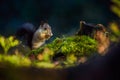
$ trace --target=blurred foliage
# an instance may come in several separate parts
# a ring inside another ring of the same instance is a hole
[[[19,44],[19,40],[15,39],[14,40],[14,36],[11,36],[7,38],[3,36],[0,36],[0,44],[3,49],[5,54],[7,54],[9,49],[13,47],[18,45]]]
[[[114,3],[111,7],[111,9],[119,18],[120,16],[120,0],[112,0],[113,4]]]
[[[42,62],[36,61],[32,61],[27,57],[19,55],[1,55],[0,53],[0,67],[6,67],[4,66],[13,67],[28,67],[32,66],[40,68],[53,68],[54,66],[54,64],[49,62]]]
[[[112,42],[118,42],[119,40],[120,35],[120,31],[119,24],[116,22],[111,22],[109,25],[110,33],[111,31],[110,38]]]
[[[33,66],[35,66],[39,68],[54,68],[56,66],[52,63],[48,62],[37,62],[33,64],[35,65]]]
[[[29,58],[18,55],[0,55],[0,62],[1,66],[6,66],[15,67],[26,66],[30,66],[31,64],[31,62]]]

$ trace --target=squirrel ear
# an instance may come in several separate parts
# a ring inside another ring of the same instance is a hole
[[[98,29],[103,31],[106,32],[106,30],[105,26],[101,24],[99,24],[95,25],[99,28]]]
[[[41,27],[45,24],[43,23],[48,23],[48,21],[47,20],[43,20],[40,22]]]
[[[40,23],[41,27],[43,26],[44,22],[45,21],[41,21]]]

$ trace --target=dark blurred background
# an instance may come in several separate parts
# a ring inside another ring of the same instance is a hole
[[[109,25],[107,24],[112,21],[117,19],[117,16],[110,10],[111,2],[110,0],[0,0],[0,34],[3,35],[7,36],[15,34],[15,33],[19,26],[26,22],[28,22],[32,23],[36,26],[39,26],[41,20],[47,20],[48,22],[52,27],[53,32],[54,36],[59,36],[69,34],[73,34],[79,27],[79,21],[82,20],[86,21],[86,22],[95,24],[100,23],[104,24],[105,26]]]

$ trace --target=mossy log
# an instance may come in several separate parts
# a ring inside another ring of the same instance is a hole
[[[0,64],[0,80],[120,80],[120,76],[119,75],[120,71],[119,67],[120,69],[120,61],[119,63],[120,57],[119,59],[120,53],[119,55],[120,51],[120,42],[116,47],[110,48],[112,49],[108,51],[107,55],[106,55],[103,57],[98,57],[97,59],[93,59],[93,60],[87,62],[87,63],[82,64],[78,65],[80,66],[74,67],[63,69],[44,69],[32,67],[13,67],[5,66]]]

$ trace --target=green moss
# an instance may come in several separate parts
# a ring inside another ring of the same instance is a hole
[[[97,41],[88,36],[83,36],[85,35],[81,36],[72,36],[61,38],[57,38],[52,42],[50,44],[46,44],[46,45],[38,49],[33,51],[34,54],[39,54],[37,53],[43,52],[44,55],[43,49],[44,51],[44,48],[48,48],[53,51],[53,55],[61,53],[67,56],[71,55],[72,54],[76,56],[77,57],[85,56],[89,57],[90,56],[97,51],[97,46],[96,48],[97,44]]]
[[[36,50],[34,50],[30,53],[34,53],[36,57],[38,60],[34,59],[36,60],[31,61],[28,57],[17,55],[0,55],[0,65],[3,66],[17,67],[26,66],[30,67],[31,66],[47,68],[60,67],[60,68],[65,67],[75,66],[77,61],[79,60],[79,58],[83,56],[88,57],[92,56],[97,50],[97,41],[96,41],[90,37],[88,36],[68,36],[70,37],[57,38],[50,43],[45,45],[40,48]],[[57,62],[52,60],[55,55],[57,54],[61,54],[61,53],[65,55],[63,60],[63,56],[62,59],[60,55],[59,59],[57,61]]]

